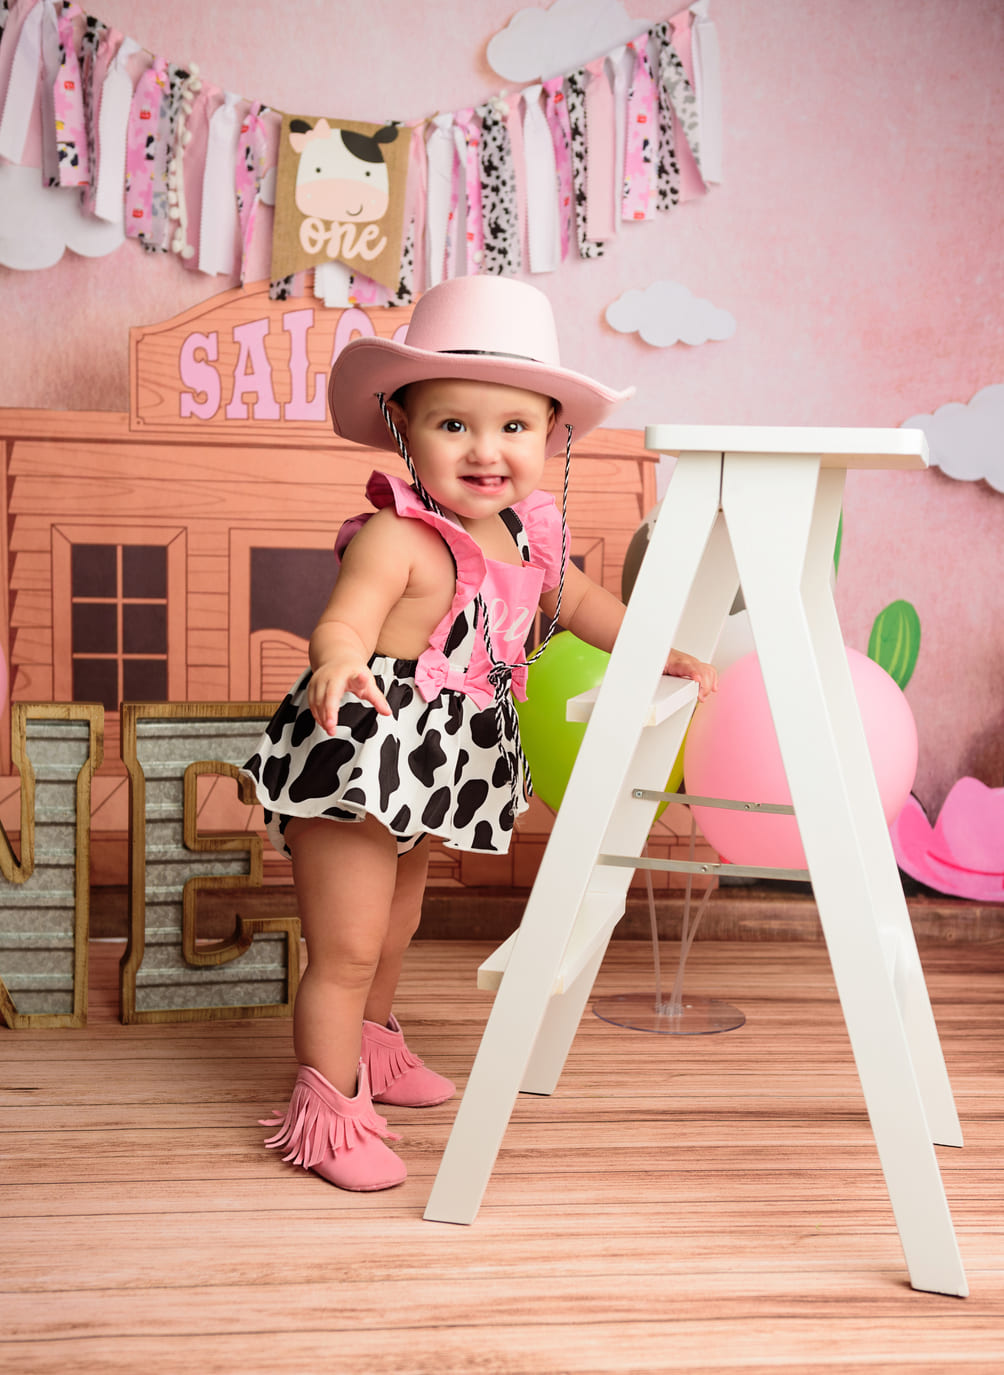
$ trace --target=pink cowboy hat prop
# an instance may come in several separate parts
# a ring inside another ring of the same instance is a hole
[[[945,801],[933,830],[920,804],[912,795],[890,827],[897,863],[903,871],[938,892],[977,901],[1004,902],[1004,789],[991,789],[974,778],[966,777],[956,782]]]
[[[445,378],[497,383],[546,395],[559,403],[559,425],[571,425],[576,439],[596,427],[635,390],[616,391],[560,365],[556,328],[549,300],[537,288],[510,278],[475,276],[448,280],[427,291],[417,303],[404,342],[367,336],[353,340],[343,348],[333,364],[328,387],[329,408],[335,433],[366,446],[395,450],[395,445],[374,398],[381,392],[389,399],[399,388],[413,382]]]

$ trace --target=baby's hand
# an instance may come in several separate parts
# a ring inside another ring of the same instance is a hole
[[[367,664],[356,659],[343,658],[329,661],[319,666],[313,673],[308,689],[308,702],[315,720],[331,736],[337,727],[339,708],[344,694],[349,691],[361,699],[370,702],[379,714],[391,715],[391,709]]]
[[[698,683],[699,689],[698,698],[703,702],[713,692],[718,690],[718,672],[712,664],[705,663],[688,654],[672,649],[662,672],[667,675],[693,679]]]

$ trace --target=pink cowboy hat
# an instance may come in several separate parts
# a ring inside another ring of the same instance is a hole
[[[890,828],[897,863],[903,871],[938,892],[978,901],[1004,902],[1004,788],[992,789],[970,776],[956,782],[945,800],[933,831],[919,802],[911,795]]]
[[[450,279],[428,290],[417,303],[404,342],[374,337],[356,338],[344,347],[333,364],[328,385],[329,408],[335,433],[369,447],[395,450],[395,445],[374,398],[380,392],[389,399],[400,387],[418,381],[445,378],[498,383],[546,395],[559,403],[559,424],[572,426],[576,439],[599,425],[616,406],[634,394],[634,387],[619,392],[560,365],[556,327],[548,298],[534,286],[513,279],[486,275]]]

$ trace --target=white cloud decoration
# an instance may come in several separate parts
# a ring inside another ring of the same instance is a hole
[[[86,257],[104,257],[119,247],[124,238],[122,225],[108,223],[81,212],[79,191],[75,189],[42,187],[39,167],[12,165],[0,166],[0,263],[9,268],[20,270],[36,270],[51,267],[61,259],[66,248]]]
[[[665,348],[680,342],[694,346],[713,340],[718,341],[729,338],[736,332],[736,321],[730,313],[693,294],[686,286],[675,282],[657,281],[642,289],[630,289],[608,306],[605,315],[608,324],[620,333],[638,333],[644,341],[654,347]]]
[[[491,68],[502,77],[515,83],[529,83],[575,69],[638,36],[649,28],[651,21],[630,16],[619,0],[556,0],[548,9],[528,8],[517,11],[506,27],[494,35],[487,45],[486,56]]]
[[[921,429],[927,437],[932,465],[939,467],[947,476],[964,481],[985,480],[995,491],[1004,493],[1004,384],[992,384],[978,391],[968,403],[952,402],[940,407],[931,414],[917,414],[903,422],[903,428]]]

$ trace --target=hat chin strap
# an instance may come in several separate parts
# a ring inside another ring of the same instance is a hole
[[[570,556],[567,523],[567,502],[569,486],[572,426],[565,424],[566,437],[561,516],[561,558],[555,611],[540,646],[526,659],[513,664],[498,662],[491,641],[487,608],[480,593],[476,594],[475,601],[487,653],[492,666],[488,676],[495,689],[495,705],[500,745],[504,735],[505,722],[509,723],[510,733],[514,733],[527,796],[534,795],[529,766],[519,740],[518,722],[509,686],[513,668],[531,666],[541,655],[558,627],[562,603],[566,563]],[[448,515],[429,494],[421,482],[403,437],[391,416],[384,393],[377,393],[377,400],[383,418],[412,478],[416,492],[427,509],[447,520]],[[505,755],[510,767],[510,778],[514,813],[517,799],[518,772],[510,754]]]

